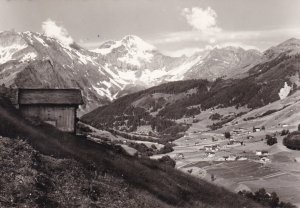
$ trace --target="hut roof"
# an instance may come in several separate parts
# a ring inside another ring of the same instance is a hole
[[[81,91],[78,89],[19,89],[18,100],[18,104],[61,104],[74,105],[78,105],[83,104],[83,100],[82,98]]]

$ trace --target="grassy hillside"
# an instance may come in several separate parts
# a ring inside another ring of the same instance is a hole
[[[16,139],[12,139],[0,137],[0,144],[1,158],[0,163],[1,167],[0,176],[0,184],[1,188],[0,197],[0,207],[79,207],[137,207],[171,207],[143,190],[135,188],[127,183],[124,179],[115,177],[108,174],[96,174],[93,167],[87,168],[75,160],[71,159],[59,159],[41,154],[24,141]]]
[[[155,161],[135,158],[123,155],[117,147],[97,144],[91,141],[63,133],[48,125],[35,121],[28,122],[21,118],[18,112],[4,99],[0,97],[0,135],[16,139],[0,138],[0,144],[1,163],[1,187],[5,187],[0,193],[0,207],[12,207],[24,205],[46,207],[68,207],[80,204],[86,207],[214,207],[238,207],[261,207],[250,200],[204,181],[186,175],[179,171]],[[18,138],[24,138],[26,142],[22,142]]]

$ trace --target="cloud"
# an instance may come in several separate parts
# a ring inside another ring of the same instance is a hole
[[[189,8],[185,8],[183,9],[181,14],[184,16],[187,21],[187,23],[195,29],[204,33],[213,34],[222,30],[217,26],[217,14],[214,10],[209,7],[205,9],[203,9],[198,7],[194,7],[190,9]]]
[[[61,26],[58,26],[53,20],[49,19],[42,23],[42,27],[43,31],[47,37],[48,36],[54,38],[58,40],[65,45],[69,45],[73,43],[74,43],[74,41],[71,36],[70,36],[65,28]]]
[[[204,51],[204,49],[196,47],[189,47],[187,48],[183,48],[178,50],[164,51],[162,52],[166,55],[173,57],[180,57],[184,55],[189,57],[198,52],[200,52]]]
[[[223,30],[222,33],[217,33],[213,35],[207,34],[203,34],[202,32],[193,30],[194,31],[183,31],[161,34],[157,36],[153,43],[158,44],[170,43],[175,43],[190,42],[199,43],[218,44],[224,42],[238,42],[251,41],[256,40],[262,37],[266,32],[260,31],[227,31]]]
[[[238,47],[242,48],[246,50],[254,49],[260,51],[260,50],[261,49],[256,46],[240,42],[226,42],[219,44],[214,46],[214,47],[221,48],[230,46],[234,47]]]

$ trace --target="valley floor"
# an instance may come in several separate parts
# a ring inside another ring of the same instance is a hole
[[[282,201],[290,202],[300,207],[300,151],[292,150],[287,149],[282,143],[283,137],[278,134],[282,129],[273,129],[252,133],[252,127],[231,136],[232,145],[229,145],[230,141],[223,136],[223,134],[217,131],[201,132],[190,131],[183,137],[175,141],[174,151],[167,154],[176,160],[176,167],[183,171],[225,187],[232,191],[247,190],[256,191],[261,188],[265,188],[269,192],[276,192]],[[278,139],[278,143],[272,146],[267,145],[265,139],[265,134],[276,134],[276,138]],[[264,156],[258,155],[257,151],[263,151],[269,152]],[[212,146],[216,146],[214,150],[210,150]],[[153,158],[160,157],[158,155]]]

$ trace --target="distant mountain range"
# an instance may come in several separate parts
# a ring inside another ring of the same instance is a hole
[[[245,50],[241,48],[234,47],[230,47],[207,49],[201,52],[196,53],[190,57],[183,56],[181,57],[172,57],[164,55],[158,51],[155,47],[145,42],[137,36],[131,36],[133,35],[124,37],[121,41],[108,41],[93,51],[101,55],[103,60],[111,70],[130,83],[133,84],[139,83],[147,87],[156,85],[164,82],[191,79],[206,79],[213,80],[219,77],[223,77],[232,78],[233,76],[240,75],[246,72],[248,68],[258,62],[261,56],[260,52],[256,50]]]
[[[214,80],[219,77],[228,78],[242,77],[247,76],[248,69],[261,62],[262,54],[255,50],[245,50],[241,48],[229,47],[206,50],[188,57],[184,56],[180,57],[173,57],[167,56],[161,53],[153,46],[136,36],[127,36],[119,41],[109,41],[103,44],[98,48],[92,51],[87,50],[74,43],[70,45],[66,45],[53,38],[38,33],[5,31],[0,33],[0,84],[4,84],[7,86],[29,88],[78,88],[82,89],[85,102],[81,109],[81,114],[89,111],[100,105],[106,104],[123,95],[163,83],[171,81],[200,78],[203,79]]]
[[[101,107],[82,117],[83,121],[99,128],[114,128],[129,131],[136,131],[142,126],[148,126],[149,131],[157,132],[165,135],[171,132],[182,131],[185,124],[193,125],[200,124],[202,130],[216,129],[244,114],[268,105],[273,102],[286,99],[298,92],[300,85],[300,40],[295,39],[291,39],[267,50],[255,64],[250,64],[244,77],[237,77],[234,79],[224,79],[208,80],[198,79],[182,81],[170,82],[119,98],[111,104]],[[269,115],[279,110],[268,112],[264,107],[260,115]],[[246,117],[245,120],[257,119],[252,114],[250,118]],[[210,52],[211,53],[226,49],[217,49]],[[227,109],[233,109],[230,114]]]

